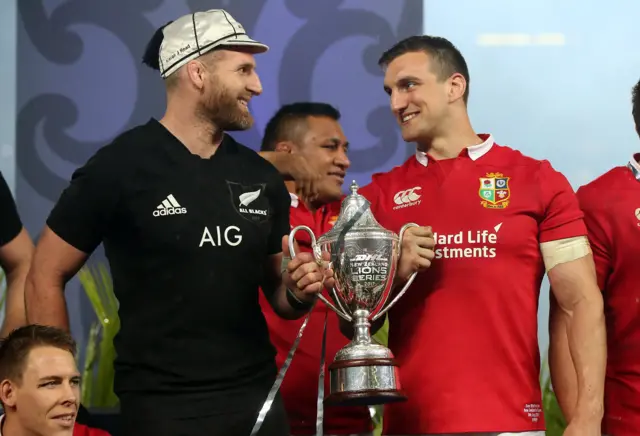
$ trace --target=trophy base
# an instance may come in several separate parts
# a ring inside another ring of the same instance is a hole
[[[392,358],[365,358],[363,359],[341,360],[333,362],[329,367],[330,383],[330,394],[324,401],[327,406],[367,406],[406,401],[407,399],[402,390],[399,381],[397,362]]]

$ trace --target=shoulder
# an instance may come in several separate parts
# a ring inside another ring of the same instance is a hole
[[[253,170],[269,176],[280,176],[280,174],[276,168],[272,164],[262,157],[254,150],[240,143],[228,134],[225,134],[225,141],[233,154],[239,159],[242,160],[244,165],[247,166]]]
[[[87,162],[84,166],[107,166],[109,169],[118,168],[120,173],[123,168],[128,168],[135,164],[152,147],[156,145],[153,139],[155,133],[151,122],[143,125],[137,126],[122,133],[117,136],[109,143],[99,148],[96,152]]]
[[[546,172],[548,171],[558,173],[553,167],[549,161],[545,159],[538,159],[527,155],[516,149],[506,145],[502,145],[494,144],[497,157],[500,163],[505,166],[516,166],[534,172]]]
[[[93,428],[88,427],[82,424],[76,423],[73,430],[73,436],[112,436],[106,431],[101,429]]]
[[[577,191],[577,195],[582,207],[586,209],[595,209],[610,203],[601,201],[605,191],[606,191],[608,197],[616,188],[616,186],[624,177],[625,170],[627,171],[626,167],[614,167],[596,178],[590,182],[580,187]]]
[[[380,188],[382,188],[389,184],[390,182],[404,177],[410,169],[412,165],[416,159],[416,157],[412,155],[402,164],[394,167],[390,170],[385,172],[380,172],[372,174],[371,178],[372,180],[372,184],[376,185]]]

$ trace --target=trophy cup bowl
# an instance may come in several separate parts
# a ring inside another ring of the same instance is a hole
[[[409,288],[417,273],[413,273],[401,291],[387,304],[392,288],[400,253],[401,242],[405,229],[418,225],[411,223],[404,225],[398,235],[384,228],[377,222],[370,209],[370,203],[361,195],[357,193],[358,186],[354,181],[350,187],[351,193],[343,200],[337,221],[331,230],[317,239],[308,226],[297,226],[289,233],[289,252],[294,256],[294,238],[297,231],[304,230],[310,235],[312,248],[317,261],[322,261],[321,252],[330,253],[330,265],[334,271],[335,287],[329,290],[333,304],[321,294],[317,296],[339,316],[353,325],[354,333],[352,340],[338,352],[329,368],[330,392],[324,403],[328,405],[353,406],[374,405],[407,400],[400,383],[397,363],[391,351],[374,340],[370,333],[371,324],[385,314]]]

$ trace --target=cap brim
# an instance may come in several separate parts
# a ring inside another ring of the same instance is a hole
[[[246,50],[250,51],[255,54],[263,53],[268,51],[269,47],[266,45],[250,38],[245,35],[238,35],[238,36],[227,39],[223,41],[216,46],[221,47],[237,47]]]

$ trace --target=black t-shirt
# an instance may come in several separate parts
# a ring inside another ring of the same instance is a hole
[[[267,396],[262,390],[273,381],[276,371],[273,349],[258,301],[264,263],[269,255],[281,252],[281,238],[288,233],[290,198],[281,175],[265,160],[227,135],[210,160],[191,154],[186,147],[157,121],[152,119],[146,124],[126,132],[98,151],[85,165],[74,173],[71,182],[50,214],[47,224],[61,238],[83,252],[90,253],[103,241],[109,262],[116,296],[120,304],[121,329],[115,340],[117,356],[115,388],[117,394],[188,395],[209,400],[216,397],[226,405],[260,385],[258,397]]]
[[[0,246],[3,246],[12,241],[20,232],[23,226],[16,207],[15,201],[3,175],[0,172],[0,242]]]

